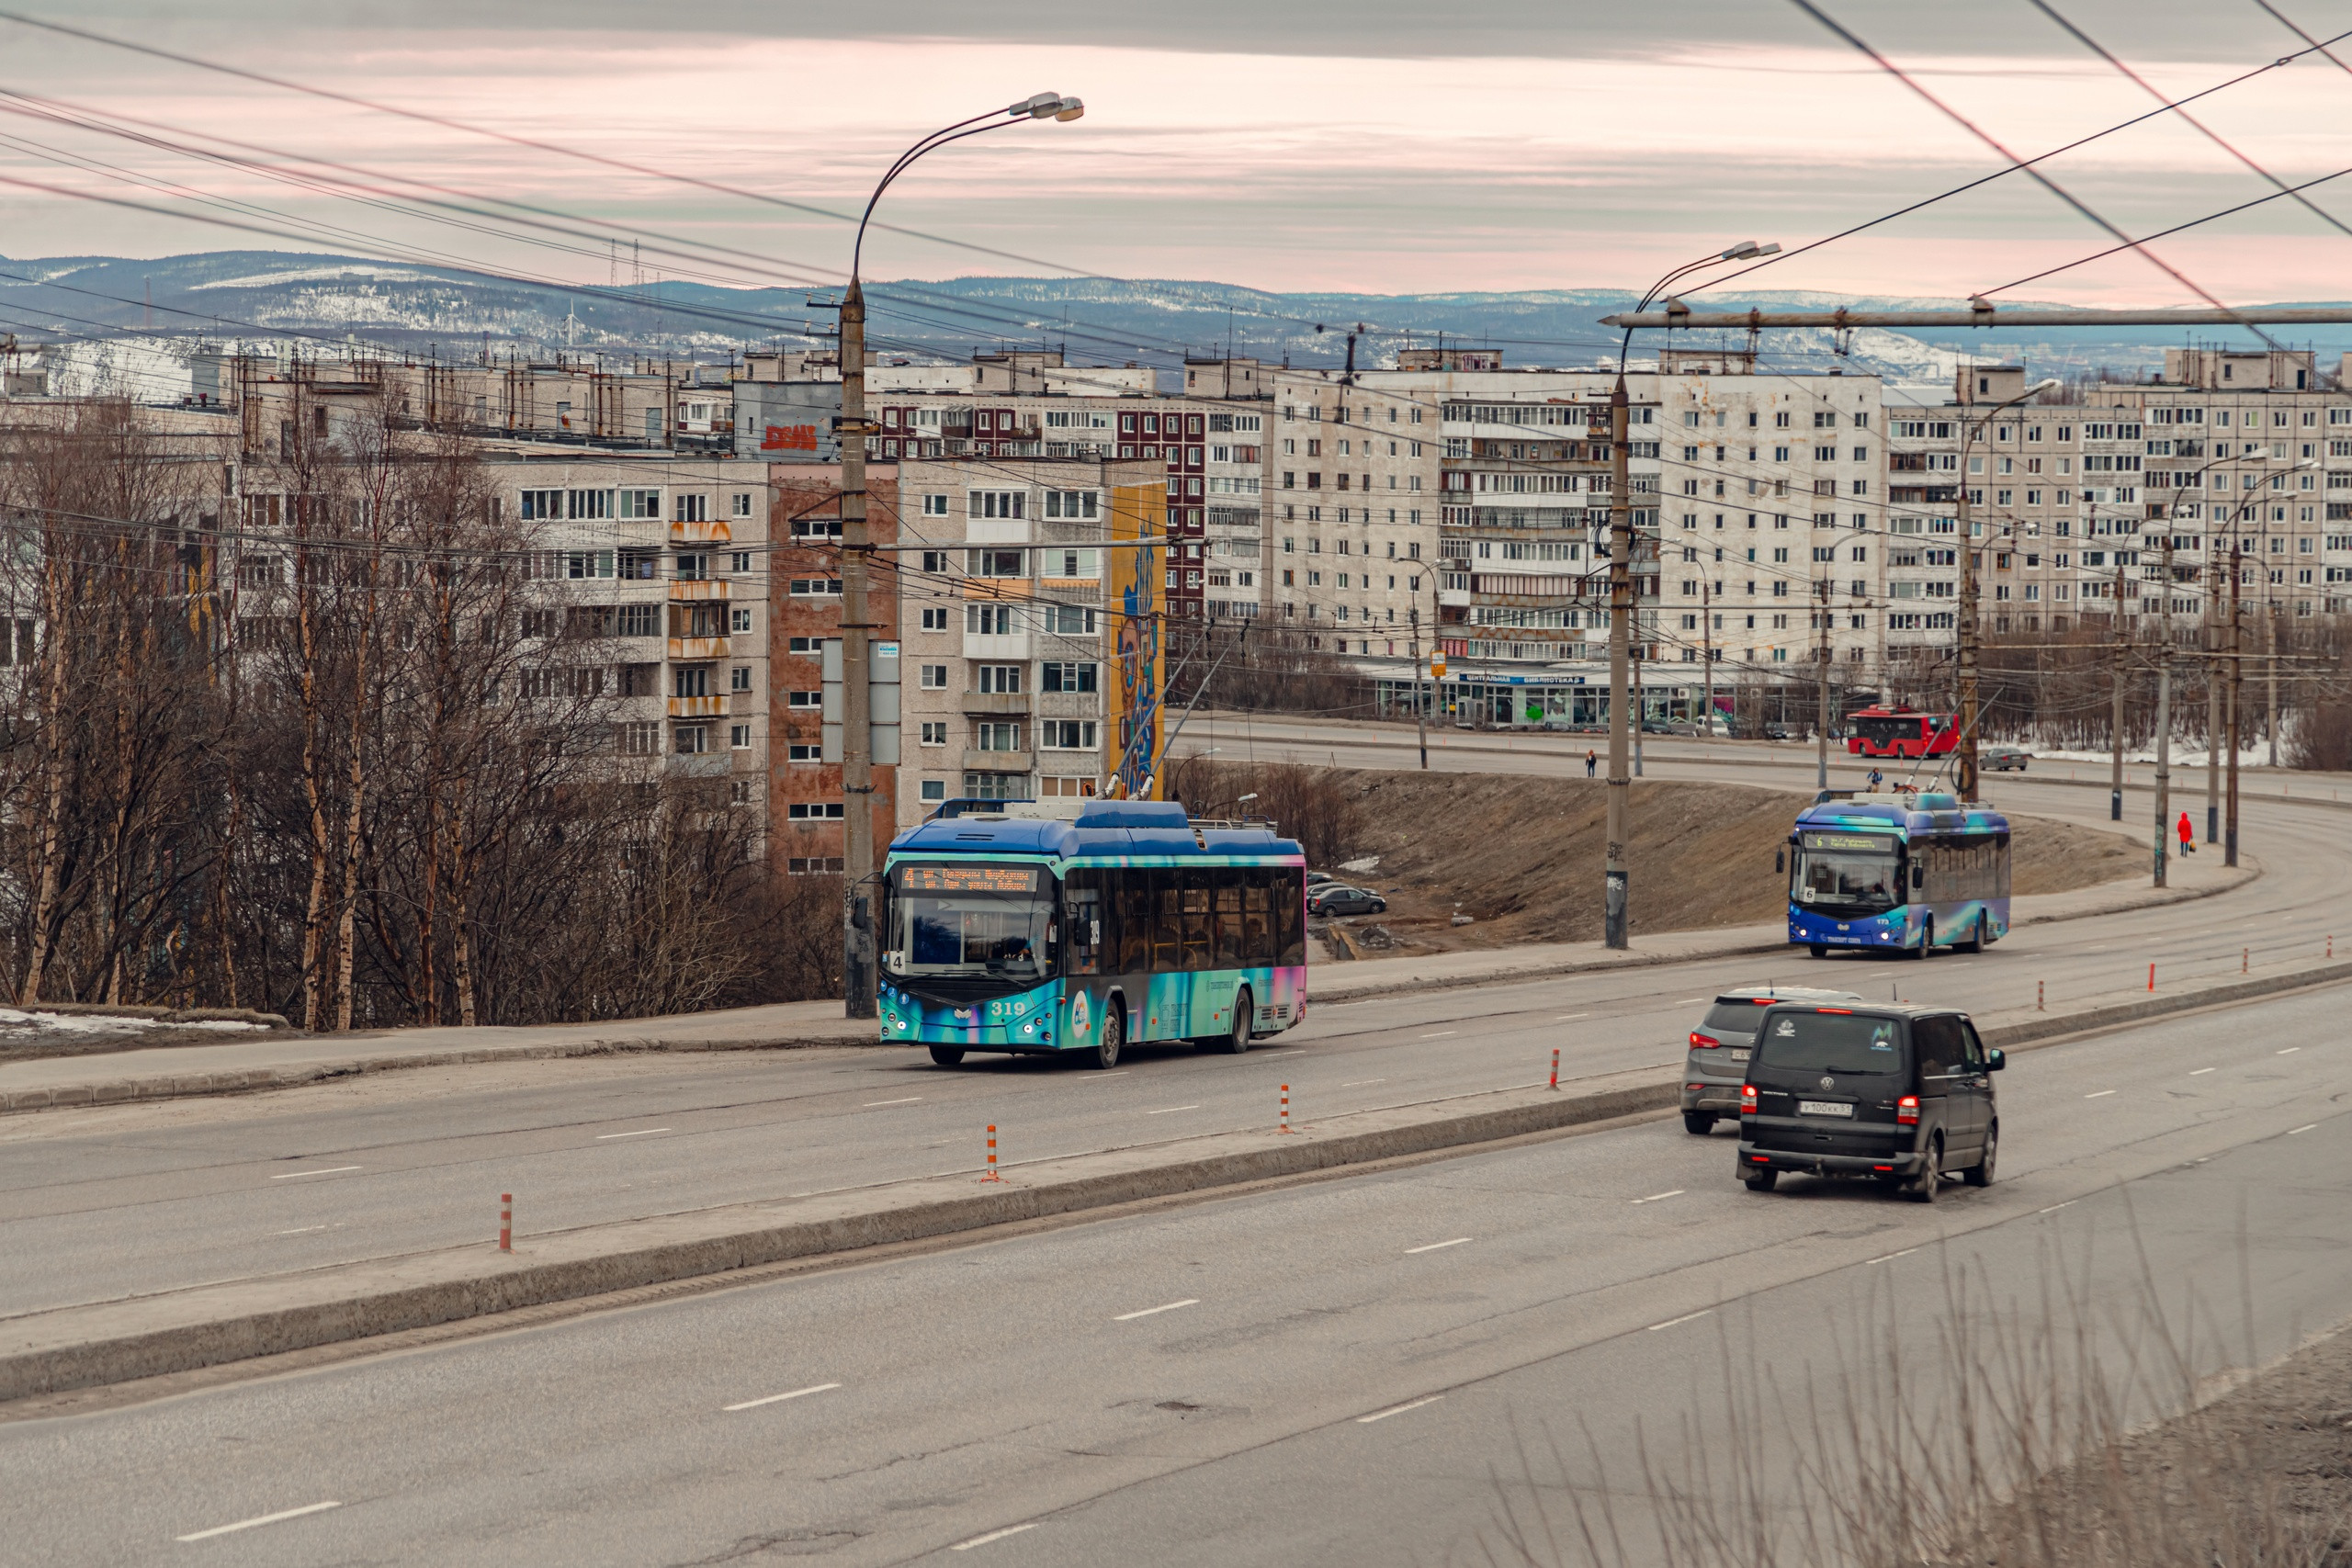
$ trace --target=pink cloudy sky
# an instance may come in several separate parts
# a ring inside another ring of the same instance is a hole
[[[1773,0],[1485,5],[1464,24],[1446,6],[1395,4],[950,5],[941,0],[851,6],[715,0],[686,17],[613,0],[306,4],[28,3],[27,14],[831,209],[854,208],[897,150],[924,129],[1044,88],[1083,96],[1082,122],[1018,127],[938,154],[894,189],[885,211],[908,230],[870,239],[866,270],[878,277],[1049,272],[945,243],[993,247],[1080,272],[1220,280],[1278,290],[1417,291],[1633,287],[1698,252],[1748,236],[1796,244],[1990,171],[1997,159],[1790,6]],[[660,269],[731,282],[820,279],[847,260],[842,223],[529,151],[0,22],[0,87],[595,217],[692,254]],[[480,265],[601,283],[610,263],[379,211],[158,150],[0,114],[0,175],[195,209],[53,161],[71,153],[357,232],[305,246],[0,186],[0,254],[159,254],[233,247],[424,249]],[[2017,150],[2040,152],[2153,107],[2153,101],[2021,0],[1946,7],[1907,0],[1826,0],[1828,8]],[[1945,297],[1994,287],[2104,246],[2104,236],[2047,193],[2019,176],[1755,276],[1754,286]],[[2187,127],[2166,118],[2052,163],[2051,173],[2127,230],[2143,234],[2266,193],[2269,187]],[[2060,8],[2170,93],[2198,91],[2300,46],[2250,0],[2067,0]],[[2286,201],[2157,243],[2165,256],[2214,293],[2243,302],[2352,295],[2352,239]],[[2199,105],[2210,125],[2290,182],[2352,164],[2352,72],[2301,62]],[[2124,256],[2030,286],[2022,296],[2108,305],[2195,302],[2147,264]],[[2273,0],[2320,37],[2352,29],[2352,0]],[[2352,176],[2312,198],[2352,222]]]

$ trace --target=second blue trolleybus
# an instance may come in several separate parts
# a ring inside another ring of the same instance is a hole
[[[1061,803],[952,802],[933,818],[899,835],[888,850],[880,914],[879,1021],[883,1041],[926,1044],[936,1063],[956,1066],[967,1052],[1067,1053],[1107,1069],[1128,1043],[1184,1041],[1237,1053],[1300,1021],[1306,1008],[1304,852],[1266,826],[1193,822],[1180,803],[1092,799]]]
[[[1922,957],[1938,946],[1975,953],[2007,933],[2009,921],[2011,867],[2010,827],[2003,816],[1983,806],[1967,807],[1951,795],[1922,794],[1904,799],[1827,797],[1800,812],[1790,838],[1789,941],[1820,958],[1839,948],[1862,949]]]

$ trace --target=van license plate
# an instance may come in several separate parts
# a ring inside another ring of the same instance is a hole
[[[1749,1060],[1753,1055],[1752,1050],[1734,1049],[1729,1052],[1729,1059],[1735,1062],[1744,1062]]]
[[[1853,1114],[1853,1106],[1848,1103],[1810,1100],[1800,1100],[1799,1105],[1800,1114],[1850,1118]]]

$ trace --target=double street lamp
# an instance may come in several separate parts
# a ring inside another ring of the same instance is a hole
[[[871,727],[871,630],[867,611],[868,533],[865,482],[865,311],[860,278],[864,233],[885,190],[922,156],[949,143],[992,130],[1044,120],[1073,121],[1085,112],[1081,100],[1048,91],[952,125],[923,138],[898,158],[878,183],[858,222],[849,281],[841,304],[840,365],[842,390],[838,430],[841,455],[842,591],[841,616],[842,689],[841,761],[844,799],[844,888],[843,976],[845,1015],[854,1019],[876,1016],[876,939],[872,914],[876,867]]]
[[[1610,635],[1611,685],[1604,894],[1604,939],[1607,948],[1622,950],[1629,946],[1630,870],[1626,849],[1630,832],[1629,728],[1631,636],[1634,604],[1632,562],[1634,534],[1630,495],[1629,401],[1625,378],[1632,328],[1628,326],[1621,343],[1620,367],[1610,402],[1612,468],[1611,498]],[[1671,283],[1710,265],[1777,253],[1779,244],[1759,245],[1751,240],[1671,270],[1645,292],[1638,310],[1646,310]]]

